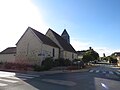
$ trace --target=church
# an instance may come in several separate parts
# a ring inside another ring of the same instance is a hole
[[[30,27],[27,28],[27,29],[21,37],[16,44],[15,58],[14,59],[16,60],[11,60],[17,63],[33,64],[37,64],[41,65],[42,61],[46,59],[44,58],[52,57],[54,59],[64,58],[65,59],[73,60],[77,58],[77,54],[75,50],[70,43],[70,37],[65,28],[63,32],[61,35],[60,35],[56,33],[56,32],[49,28],[46,34],[45,35],[34,29]]]

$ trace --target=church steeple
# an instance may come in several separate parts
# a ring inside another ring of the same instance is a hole
[[[65,28],[63,32],[61,35],[61,37],[67,41],[69,44],[70,42],[70,37]]]

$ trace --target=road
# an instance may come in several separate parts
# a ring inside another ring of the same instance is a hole
[[[92,68],[89,71],[81,72],[72,73],[74,72],[68,72],[56,74],[33,74],[35,73],[31,74],[13,73],[5,72],[0,72],[0,90],[120,90],[120,73],[117,68],[112,68],[112,66],[110,65],[99,65],[99,66]]]

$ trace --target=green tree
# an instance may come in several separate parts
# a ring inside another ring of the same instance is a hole
[[[95,51],[92,49],[88,50],[87,50],[83,56],[83,60],[86,64],[87,63],[90,61],[94,61],[99,59],[99,54]]]
[[[88,63],[89,61],[93,61],[93,57],[88,53],[86,53],[83,55],[83,59],[82,59],[84,63]]]
[[[115,58],[111,56],[110,58],[109,56],[109,62],[113,64],[117,64],[118,60]]]

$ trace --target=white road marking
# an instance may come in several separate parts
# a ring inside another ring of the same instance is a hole
[[[9,85],[8,84],[0,83],[0,87],[5,86]]]
[[[75,86],[77,84],[75,82],[69,81],[59,80],[47,79],[42,79],[42,81],[51,83],[56,84],[69,86]]]
[[[1,79],[0,80],[1,81],[10,82],[11,83],[15,83],[19,81],[12,80],[2,79]]]
[[[25,76],[17,76],[15,77],[22,78],[27,78],[31,79],[35,77]]]
[[[39,77],[39,75],[35,75],[29,74],[21,74],[19,75],[26,76],[30,76],[35,77]]]
[[[103,75],[104,74],[107,72],[103,71]]]
[[[96,73],[100,72],[101,71],[97,70]]]
[[[15,76],[15,73],[10,72],[0,71],[0,77],[4,77],[11,76]]]
[[[4,77],[10,79],[15,79],[19,80],[21,79],[16,77],[10,76],[12,77]]]
[[[120,75],[120,72],[116,72],[116,74]]]
[[[111,71],[109,71],[109,74],[115,74]]]
[[[10,79],[22,80],[28,80],[24,78],[20,78],[11,76],[12,77],[4,77]]]
[[[91,70],[88,72],[93,72],[95,70]]]

